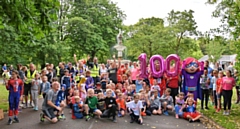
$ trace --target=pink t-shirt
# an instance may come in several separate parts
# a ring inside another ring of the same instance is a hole
[[[232,90],[233,86],[235,86],[235,82],[234,78],[230,77],[223,77],[222,80],[222,89],[225,90]]]
[[[131,73],[131,79],[133,80],[137,80],[136,76],[139,74],[139,70],[136,68],[132,68]]]

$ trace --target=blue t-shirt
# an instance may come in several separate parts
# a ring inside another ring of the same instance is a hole
[[[211,81],[210,82],[209,88],[213,88],[213,82]],[[213,77],[212,77],[210,73],[208,76],[209,79],[212,80]]]
[[[139,90],[142,89],[142,84],[140,82],[142,81],[136,80],[136,92],[139,93]]]
[[[3,70],[7,70],[7,67],[5,66],[2,67]]]

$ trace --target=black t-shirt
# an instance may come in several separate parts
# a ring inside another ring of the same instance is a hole
[[[113,83],[117,83],[117,70],[119,69],[115,68],[110,69],[108,71],[109,75],[109,79],[112,80]]]
[[[117,107],[116,99],[112,97],[106,97],[105,100],[106,108],[109,108],[108,105],[113,104],[115,104]]]

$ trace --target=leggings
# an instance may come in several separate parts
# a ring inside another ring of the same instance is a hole
[[[31,90],[32,99],[35,107],[36,109],[38,106],[38,99],[39,93],[38,95],[38,90]]]
[[[233,92],[232,90],[222,90],[222,94],[224,99],[224,110],[226,110],[227,108],[228,105],[228,109],[229,111],[231,108],[231,103]]]
[[[238,85],[237,87],[236,85],[236,89],[237,99],[237,104],[240,100],[240,91],[238,90],[240,90]]]
[[[202,95],[201,104],[201,108],[203,108],[204,100],[205,98],[205,107],[208,107],[209,91],[209,89],[201,89],[202,91]]]
[[[214,101],[215,107],[217,107],[217,95],[216,90],[213,91]]]

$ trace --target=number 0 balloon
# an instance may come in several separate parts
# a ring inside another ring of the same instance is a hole
[[[166,75],[170,77],[172,77],[177,76],[180,68],[180,58],[179,56],[175,54],[172,54],[167,57],[166,61],[165,62],[163,57],[159,55],[155,55],[151,57],[149,62],[150,64],[150,69],[153,77],[159,78],[163,76],[164,72],[166,72]],[[144,53],[142,53],[138,58],[141,64],[141,70],[140,77],[145,78],[149,77],[148,76],[147,69],[147,55]],[[155,67],[155,61],[158,61],[160,66],[160,70],[157,71]],[[175,64],[174,68],[171,68],[171,61],[174,61],[175,63]]]

